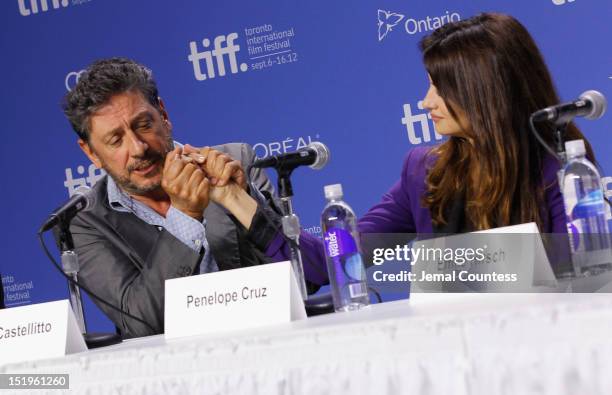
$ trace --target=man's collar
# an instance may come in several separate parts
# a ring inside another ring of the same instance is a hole
[[[108,201],[111,207],[115,208],[120,207],[128,208],[131,204],[131,200],[129,196],[118,187],[113,178],[109,174],[107,181],[107,187]]]

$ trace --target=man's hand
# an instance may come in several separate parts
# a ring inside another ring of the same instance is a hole
[[[257,202],[246,192],[246,176],[239,161],[233,159],[229,156],[209,147],[197,148],[187,145],[183,147],[183,154],[186,155],[199,165],[205,174],[210,180],[209,196],[212,201],[219,204],[224,207],[237,218],[246,229],[250,228],[252,220],[257,210]]]
[[[162,187],[169,196],[171,201],[172,206],[189,216],[200,221],[202,220],[204,208],[208,207],[210,183],[199,165],[188,161],[182,158],[183,150],[177,147],[171,152],[167,154],[164,165],[162,180]]]
[[[199,164],[205,172],[211,182],[211,186],[218,187],[224,187],[232,181],[236,183],[241,188],[246,190],[246,176],[240,162],[221,152],[208,147],[198,148],[185,144],[183,153],[189,156]]]

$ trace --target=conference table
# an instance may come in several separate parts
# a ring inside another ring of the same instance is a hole
[[[60,358],[1,366],[0,373],[20,373],[69,374],[70,390],[37,390],[36,393],[115,394],[420,394],[568,394],[612,394],[612,294],[546,294],[412,294],[410,299],[373,305],[361,311],[323,315],[285,324],[167,341],[162,335],[129,340],[120,344]],[[25,394],[23,389],[5,393]]]

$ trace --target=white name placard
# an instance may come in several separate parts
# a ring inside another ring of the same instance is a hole
[[[290,262],[282,262],[174,279],[166,280],[165,287],[165,338],[174,338],[283,323],[305,318],[305,309]]]
[[[88,350],[85,342],[76,322],[72,309],[68,300],[57,301],[11,308],[0,310],[0,364],[20,362],[38,359],[59,357],[69,354]]]
[[[554,288],[558,285],[544,248],[541,236],[535,223],[522,224],[416,242],[424,250],[460,252],[470,251],[481,258],[481,261],[474,258],[469,261],[456,259],[446,260],[435,259],[424,260],[413,267],[413,271],[421,281],[411,283],[415,290],[442,292],[533,292],[539,287]]]
[[[511,255],[509,259],[513,266],[523,269],[531,281],[531,285],[536,286],[556,287],[557,283],[556,278],[552,269],[537,226],[534,222],[509,226],[482,231],[473,233],[488,234],[534,234],[532,241],[531,250],[524,248],[517,252],[517,246],[513,246],[501,245],[500,247],[507,247]]]

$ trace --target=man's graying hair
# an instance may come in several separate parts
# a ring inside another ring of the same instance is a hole
[[[75,88],[66,95],[62,106],[65,114],[70,122],[73,129],[82,140],[89,143],[90,125],[90,116],[109,101],[115,95],[130,91],[140,92],[149,103],[159,110],[160,109],[156,82],[153,78],[151,70],[127,58],[110,58],[95,61],[82,73]]]

